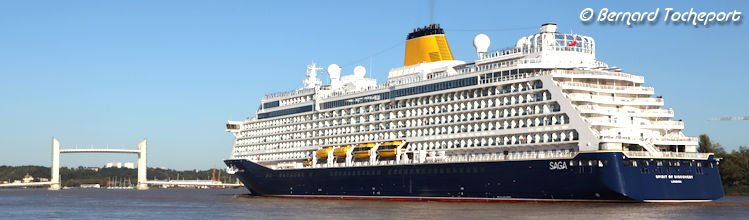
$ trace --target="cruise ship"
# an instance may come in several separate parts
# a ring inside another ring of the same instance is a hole
[[[664,98],[655,96],[654,87],[646,86],[643,76],[625,72],[596,59],[595,40],[589,36],[556,32],[557,24],[548,23],[541,26],[539,32],[519,39],[508,48],[490,51],[490,38],[484,34],[477,34],[473,42],[478,58],[471,62],[454,60],[444,31],[437,23],[416,29],[406,36],[404,66],[391,69],[384,84],[366,76],[367,69],[356,65],[351,74],[341,75],[342,68],[334,63],[326,67],[329,85],[323,85],[317,75],[322,69],[315,64],[307,65],[303,88],[264,96],[255,115],[242,121],[227,121],[225,129],[236,137],[231,155],[225,162],[228,171],[237,176],[253,195],[315,198],[459,201],[551,201],[689,202],[712,201],[724,195],[714,154],[697,152],[697,139],[683,135],[684,122],[672,120],[675,110],[664,107]]]

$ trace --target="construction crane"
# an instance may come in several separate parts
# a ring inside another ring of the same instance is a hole
[[[735,117],[725,117],[709,119],[712,121],[734,121],[749,120],[749,116],[739,116]]]

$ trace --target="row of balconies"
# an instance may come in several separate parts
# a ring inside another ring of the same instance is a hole
[[[378,126],[372,126],[364,128],[360,127],[351,127],[325,130],[324,133],[313,135],[309,132],[300,136],[278,136],[266,138],[256,138],[243,140],[236,143],[237,147],[260,147],[256,150],[264,150],[264,146],[273,146],[278,145],[284,148],[299,145],[337,144],[353,142],[369,141],[379,139],[393,139],[407,137],[417,137],[433,135],[456,134],[505,129],[524,128],[568,124],[570,120],[566,115],[560,115],[509,120],[505,120],[484,122],[459,122],[451,123],[447,126],[433,125],[419,125],[419,128],[406,128],[392,127],[381,124]],[[376,133],[381,131],[389,131],[384,133]],[[421,123],[421,120],[414,121]]]
[[[409,151],[428,150],[449,150],[490,149],[494,147],[511,147],[517,145],[542,144],[549,143],[571,142],[578,140],[577,132],[571,131],[542,132],[522,134],[474,138],[446,139],[423,142],[412,143],[408,146]],[[247,150],[249,148],[239,148],[234,150],[233,154],[235,158],[240,157],[255,160],[265,161],[305,159],[309,153],[306,149],[296,152],[288,152],[278,153],[280,152],[258,154]],[[548,154],[553,152],[549,150],[548,152],[539,152]]]
[[[488,108],[498,108],[502,106],[514,105],[540,102],[546,100],[550,100],[552,96],[547,92],[532,94],[507,96],[503,97],[489,98],[479,100],[458,102],[450,102],[443,104],[436,103],[419,106],[414,106],[403,108],[389,108],[392,110],[385,112],[356,116],[331,120],[313,120],[306,123],[303,121],[297,122],[296,124],[268,129],[256,129],[243,131],[239,134],[243,137],[284,133],[309,129],[319,128],[356,123],[365,123],[407,117],[407,118],[420,116],[472,110]],[[548,112],[548,109],[543,110]]]
[[[506,108],[490,109],[459,113],[445,113],[418,115],[406,117],[406,120],[400,119],[387,119],[376,121],[358,122],[354,119],[348,120],[348,124],[338,124],[334,125],[326,124],[322,124],[318,125],[313,123],[300,126],[296,126],[292,129],[285,132],[265,135],[257,134],[247,134],[238,138],[239,141],[248,140],[254,140],[258,142],[269,137],[276,139],[286,137],[286,139],[304,138],[310,135],[303,135],[312,133],[312,136],[325,136],[338,130],[349,128],[356,129],[356,132],[364,132],[372,130],[377,130],[382,126],[387,129],[404,126],[408,127],[417,126],[446,123],[455,123],[472,121],[477,120],[500,119],[511,119],[531,115],[540,115],[561,111],[555,103],[544,103],[540,104]]]
[[[430,141],[413,143],[409,145],[409,150],[429,150],[452,149],[468,148],[497,146],[518,145],[548,143],[565,142],[579,140],[576,131],[559,131],[557,132],[544,132],[529,134],[510,135],[475,138],[466,138]]]
[[[340,109],[332,111],[320,112],[299,116],[295,116],[277,119],[262,121],[256,121],[245,123],[242,129],[247,130],[261,129],[283,125],[293,124],[313,120],[320,120],[328,118],[334,118],[354,114],[364,114],[372,112],[379,112],[383,110],[388,110],[402,108],[412,108],[422,106],[436,105],[442,103],[458,103],[467,100],[489,96],[498,96],[502,97],[508,95],[520,93],[526,93],[542,88],[536,88],[529,82],[525,83],[514,83],[510,85],[512,89],[508,91],[500,87],[496,86],[478,89],[474,89],[447,93],[418,98],[414,98],[385,103],[348,108],[349,109]]]
[[[287,134],[291,132],[306,131],[324,129],[334,129],[338,127],[349,125],[354,125],[365,126],[366,124],[383,123],[403,123],[403,121],[398,119],[410,119],[412,120],[421,118],[440,121],[469,121],[494,118],[506,118],[520,116],[549,113],[559,111],[558,105],[546,102],[547,103],[506,108],[489,108],[485,110],[479,110],[485,108],[457,108],[445,107],[437,109],[437,113],[408,112],[404,114],[378,116],[362,117],[355,117],[345,118],[338,120],[313,123],[309,123],[286,127],[264,130],[246,132],[242,132],[241,138],[267,136],[275,134]]]

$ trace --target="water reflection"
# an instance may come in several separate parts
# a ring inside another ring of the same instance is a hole
[[[0,219],[66,218],[87,219],[114,218],[153,219],[173,218],[178,219],[387,219],[487,219],[491,218],[554,219],[635,219],[674,218],[685,219],[724,218],[729,219],[746,218],[749,214],[749,197],[726,197],[718,201],[709,203],[656,204],[650,203],[526,203],[422,202],[406,202],[362,200],[298,199],[247,196],[245,189],[154,189],[146,191],[93,189],[75,189],[56,191],[49,191],[41,189],[0,189]]]

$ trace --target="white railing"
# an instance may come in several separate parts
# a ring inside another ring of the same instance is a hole
[[[273,99],[277,98],[294,96],[302,94],[310,93],[310,94],[316,89],[314,88],[304,88],[298,90],[281,92],[270,94],[264,96],[263,100]]]
[[[673,109],[651,109],[629,110],[625,110],[609,108],[600,107],[596,105],[579,105],[576,107],[580,110],[587,110],[604,113],[617,113],[640,114],[652,114],[650,115],[663,114],[673,116],[674,112]]]
[[[498,77],[494,77],[481,80],[480,79],[480,84],[492,83],[497,82],[513,80],[518,79],[522,79],[530,77],[539,76],[544,74],[543,72],[539,72],[537,73],[521,73],[509,75]]]
[[[708,153],[686,152],[659,152],[637,151],[624,151],[623,153],[628,157],[646,157],[651,158],[649,157],[662,158],[690,158],[707,159],[710,154]]]
[[[596,95],[576,94],[568,94],[568,97],[574,101],[591,101],[603,103],[614,102],[627,102],[627,104],[645,103],[648,104],[663,104],[663,98],[624,98],[620,97],[600,96]]]
[[[378,84],[378,85],[366,87],[362,88],[358,90],[337,90],[328,94],[322,95],[321,98],[328,98],[347,95],[351,94],[367,92],[368,91],[377,90],[387,88],[391,85],[385,84]]]
[[[493,58],[498,57],[514,55],[521,55],[529,53],[527,52],[529,51],[525,51],[521,48],[506,48],[508,49],[504,49],[491,52],[483,54],[480,59],[480,60]]]
[[[627,120],[623,120],[621,121],[614,119],[602,119],[598,118],[600,119],[588,119],[589,123],[590,123],[594,125],[612,125],[627,126],[631,125],[631,121]],[[642,122],[638,124],[641,126],[646,127],[669,126],[677,127],[679,128],[683,128],[684,124],[683,122],[679,121],[653,121],[649,122]]]
[[[663,141],[670,141],[687,142],[698,142],[698,138],[692,137],[661,137],[663,138],[659,138],[656,140]]]
[[[588,122],[592,125],[600,125],[604,124],[605,125],[610,125],[617,124],[619,123],[615,120],[611,119],[588,119]]]
[[[671,110],[670,108],[668,109],[651,109],[641,110],[640,113],[645,114],[667,114],[673,116],[674,112],[672,108]],[[633,112],[631,112],[629,113],[633,113]]]
[[[541,63],[543,59],[539,58],[525,58],[523,59],[518,59],[514,60],[502,61],[492,63],[472,65],[468,65],[463,67],[455,70],[460,74],[468,74],[472,73],[485,71],[490,70],[494,70],[502,68],[518,66],[516,65],[520,64],[524,64]]]
[[[652,92],[654,91],[653,87],[648,87],[626,86],[622,86],[604,85],[600,85],[588,83],[576,82],[559,82],[558,84],[563,87],[581,87],[597,89],[614,90],[623,91],[646,92]],[[568,88],[563,88],[566,89]]]
[[[618,72],[599,70],[554,70],[552,75],[577,75],[596,76],[600,76],[619,77],[626,78],[635,79],[639,81],[644,81],[644,76],[632,75],[634,74],[628,73]]]
[[[643,141],[647,141],[647,139],[639,137],[631,136],[608,136],[604,135],[599,137],[603,140],[626,140],[642,142]]]
[[[697,142],[698,139],[693,137],[668,137],[648,138],[644,138],[637,136],[601,136],[600,138],[605,141],[618,140],[626,140],[636,142],[647,142],[654,141],[652,142],[662,141],[666,141],[687,142]]]
[[[422,81],[422,78],[420,74],[413,74],[404,76],[392,79],[388,79],[388,81],[384,83],[384,85],[391,86],[395,86],[404,84],[408,84],[416,82]],[[429,77],[431,79],[435,77]]]

